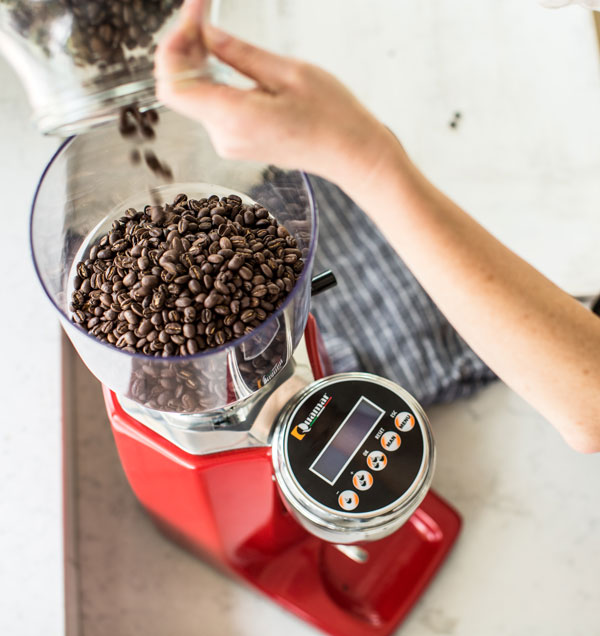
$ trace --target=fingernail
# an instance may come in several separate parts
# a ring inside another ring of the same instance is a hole
[[[224,31],[212,25],[208,24],[204,27],[205,38],[207,42],[210,47],[218,47],[222,45],[231,40],[231,36]]]

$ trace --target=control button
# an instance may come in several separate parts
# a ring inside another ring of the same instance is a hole
[[[359,497],[354,491],[350,490],[346,490],[341,493],[338,498],[338,502],[341,508],[348,511],[353,510],[358,506],[359,501]]]
[[[415,418],[411,413],[407,412],[400,412],[395,418],[395,424],[396,428],[402,432],[407,432],[413,429],[415,422]]]
[[[372,451],[367,458],[367,463],[370,468],[375,471],[379,471],[385,468],[387,464],[387,458],[383,452],[377,451]]]
[[[387,431],[381,438],[381,444],[384,449],[388,451],[394,451],[398,449],[401,444],[401,440],[400,436],[396,433],[392,431]]]
[[[373,484],[373,479],[372,474],[365,470],[360,470],[354,474],[352,481],[356,489],[362,491],[368,490]]]

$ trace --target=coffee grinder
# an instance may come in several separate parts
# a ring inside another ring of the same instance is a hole
[[[311,279],[317,236],[317,214],[308,176],[249,162],[224,161],[215,154],[202,128],[171,113],[163,113],[153,151],[171,166],[178,183],[161,185],[155,193],[169,201],[179,191],[197,198],[207,194],[233,193],[264,205],[295,237],[306,262],[301,276],[281,307],[255,330],[223,346],[187,357],[156,358],[124,352],[99,341],[70,321],[69,306],[74,265],[85,255],[91,242],[128,208],[148,204],[148,172],[133,169],[116,128],[103,127],[66,141],[48,165],[37,188],[31,216],[31,240],[34,263],[44,289],[58,311],[62,325],[87,366],[102,383],[107,411],[122,465],[134,493],[157,525],[168,535],[225,572],[250,585],[327,634],[338,636],[383,636],[392,632],[411,608],[445,558],[461,527],[458,514],[429,488],[435,463],[435,447],[427,417],[415,399],[390,380],[363,373],[334,374],[310,308],[311,295],[332,282],[329,273]]]

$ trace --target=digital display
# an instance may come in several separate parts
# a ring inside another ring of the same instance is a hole
[[[332,437],[310,467],[310,470],[327,482],[333,485],[383,415],[385,411],[366,398],[362,396],[353,407]]]

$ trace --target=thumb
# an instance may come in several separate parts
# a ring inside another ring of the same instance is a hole
[[[187,22],[194,22],[199,25],[208,20],[210,9],[210,3],[206,0],[185,0],[180,10],[180,15],[183,20]]]
[[[210,24],[205,24],[204,29],[204,37],[207,47],[215,56],[241,73],[252,79],[260,86],[272,92],[276,92],[280,88],[286,84],[290,74],[290,70],[294,64],[292,60],[265,50],[238,39]]]
[[[186,0],[180,11],[179,18],[174,28],[160,41],[155,58],[155,75],[159,78],[165,78],[171,75],[177,75],[189,72],[197,72],[203,68],[206,62],[207,52],[203,37],[201,28],[209,6],[206,0]]]

